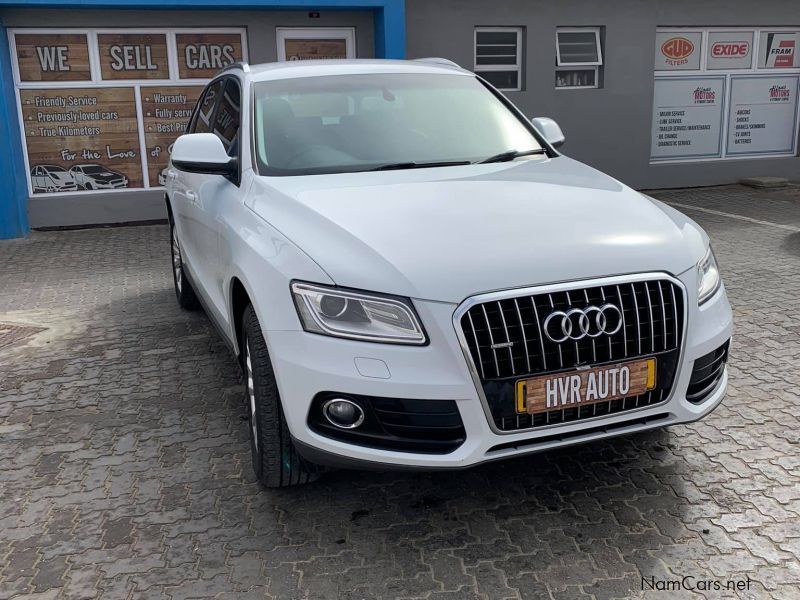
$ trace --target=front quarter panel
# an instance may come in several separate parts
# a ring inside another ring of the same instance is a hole
[[[234,323],[236,318],[231,301],[233,285],[237,279],[242,283],[255,309],[262,329],[269,344],[268,331],[303,330],[290,293],[290,282],[295,279],[324,284],[333,283],[326,273],[299,248],[269,223],[251,210],[243,202],[237,202],[225,212],[221,230],[220,259],[223,264],[223,271],[227,274],[224,284],[227,301],[229,334],[235,339]],[[249,189],[252,183],[248,174],[243,183],[243,189]]]

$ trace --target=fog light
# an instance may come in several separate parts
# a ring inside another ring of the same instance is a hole
[[[335,398],[325,402],[322,408],[323,413],[326,419],[333,425],[339,428],[352,429],[361,425],[364,420],[364,413],[360,406],[354,402],[347,399]]]

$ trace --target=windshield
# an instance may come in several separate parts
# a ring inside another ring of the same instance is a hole
[[[509,150],[528,152],[542,149],[529,126],[525,124],[476,78],[460,75],[404,74],[365,74],[359,75],[313,77],[260,82],[255,85],[255,144],[260,173],[270,175],[294,175],[362,171],[393,165],[403,168],[428,163],[457,163],[475,162]]]
[[[65,169],[59,166],[53,165],[45,165],[43,168],[50,172],[50,173],[55,174],[66,173]]]
[[[88,166],[83,168],[83,172],[89,174],[111,174],[108,170],[100,166]]]

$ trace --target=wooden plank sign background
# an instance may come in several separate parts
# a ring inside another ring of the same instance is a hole
[[[97,34],[101,74],[103,80],[138,79],[169,79],[169,71],[167,41],[166,34],[135,34],[116,33],[112,34]]]
[[[20,95],[25,137],[31,171],[38,165],[58,165],[68,170],[75,165],[98,165],[125,176],[129,182],[124,187],[142,187],[143,183],[134,87],[114,87],[110,88],[20,89]],[[90,183],[87,189],[97,189],[100,185]]]
[[[347,58],[347,43],[345,39],[296,39],[293,38],[285,40],[285,54],[288,61],[301,60],[338,59]]]
[[[212,77],[217,71],[234,62],[243,60],[241,36],[235,33],[176,33],[177,55],[180,79],[207,79]]]
[[[20,81],[27,82],[83,81],[91,81],[91,76],[87,36],[84,32],[74,34],[15,34],[15,41]]]
[[[168,163],[172,145],[177,137],[187,130],[192,111],[203,88],[200,84],[190,86],[172,86],[142,87],[140,92],[145,135],[145,142],[147,154],[149,183],[151,187],[164,185],[163,175],[159,180],[160,174]]]

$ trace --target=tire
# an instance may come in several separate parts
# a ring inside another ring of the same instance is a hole
[[[287,487],[308,483],[317,479],[319,470],[301,458],[295,449],[286,423],[266,343],[252,305],[247,305],[243,314],[242,356],[245,385],[245,399],[249,414],[249,429],[253,468],[260,483],[267,488]]]
[[[197,310],[200,305],[195,292],[185,274],[180,244],[174,222],[170,217],[170,238],[173,280],[176,297],[179,306],[186,310]]]

